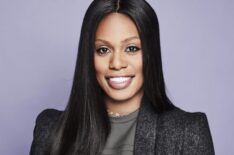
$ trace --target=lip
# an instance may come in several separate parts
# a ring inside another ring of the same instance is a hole
[[[133,75],[108,75],[104,77],[107,79],[117,77],[132,77],[132,78],[136,76]]]
[[[133,75],[120,75],[116,76],[107,76],[105,77],[109,86],[113,89],[119,90],[127,88],[131,83],[134,77]],[[119,78],[118,80],[116,79],[115,80],[110,78]],[[122,76],[122,80],[121,78]]]

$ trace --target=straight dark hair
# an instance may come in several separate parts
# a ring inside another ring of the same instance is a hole
[[[78,53],[74,76],[72,88],[68,104],[55,129],[50,138],[50,146],[46,154],[57,155],[73,154],[86,155],[96,155],[101,153],[110,131],[110,124],[104,101],[104,93],[98,84],[95,73],[94,62],[95,36],[96,30],[101,20],[110,13],[117,12],[127,15],[135,24],[139,33],[141,41],[143,53],[143,71],[144,81],[143,85],[144,95],[150,102],[157,113],[161,113],[174,107],[166,95],[162,66],[160,44],[159,26],[156,14],[150,5],[144,0],[94,0],[89,7],[83,20],[79,44]]]

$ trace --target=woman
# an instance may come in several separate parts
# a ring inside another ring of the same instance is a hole
[[[166,95],[162,68],[158,21],[155,12],[145,0],[94,0],[89,7],[86,13],[83,21],[79,45],[77,62],[75,71],[73,84],[68,104],[66,108],[63,112],[52,109],[48,109],[44,111],[37,117],[36,124],[34,131],[34,137],[30,153],[32,155],[37,155],[46,154],[57,155],[74,154],[85,155],[108,154],[122,155],[181,154],[201,154],[210,155],[214,154],[213,144],[206,115],[203,113],[192,113],[186,112],[174,106],[170,101]]]

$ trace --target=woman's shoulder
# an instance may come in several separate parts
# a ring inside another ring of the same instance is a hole
[[[42,152],[47,148],[48,144],[48,139],[50,135],[52,130],[55,126],[59,119],[62,115],[63,111],[61,111],[54,109],[46,109],[39,113],[36,119],[36,121],[33,133],[33,140],[31,146],[30,155],[39,154],[43,154]]]
[[[38,114],[37,118],[36,119],[36,123],[37,123],[44,122],[42,123],[54,121],[58,120],[61,115],[62,115],[63,111],[62,111],[55,109],[46,109],[44,110]]]
[[[50,131],[58,121],[59,119],[62,115],[63,111],[58,110],[54,109],[46,109],[44,110],[38,114],[37,119],[36,117],[36,122],[34,130],[34,136],[38,136],[42,134],[44,135],[48,135],[46,133],[50,132]]]
[[[158,124],[158,132],[159,138],[158,136],[159,141],[166,141],[172,145],[175,143],[180,144],[180,146],[183,146],[185,155],[186,154],[194,154],[190,152],[200,152],[197,154],[214,154],[213,142],[210,130],[208,121],[207,116],[204,112],[189,112],[181,109],[177,107],[175,107],[175,108],[169,111],[163,113],[159,115]],[[158,142],[161,143],[163,142]],[[165,145],[160,145],[163,146]]]
[[[171,110],[165,112],[159,115],[159,117],[158,121],[160,122],[159,125],[160,125],[164,128],[169,128],[173,127],[173,128],[178,130],[180,129],[184,131],[185,129],[198,130],[202,129],[209,128],[208,121],[206,113],[202,112],[189,112],[181,109],[181,108],[176,107]]]
[[[174,108],[165,112],[164,112],[158,116],[164,121],[169,122],[176,122],[176,123],[180,122],[184,124],[185,123],[190,123],[190,124],[195,122],[202,121],[207,121],[207,117],[206,113],[202,112],[189,112],[177,107],[174,107]]]
[[[63,111],[58,110],[54,109],[46,109],[44,110],[38,114],[38,117],[37,115],[34,131],[34,136],[36,136],[40,134],[42,132],[44,132],[43,134],[45,135],[45,132],[47,132],[53,127],[62,115]]]
[[[161,135],[175,135],[180,136],[186,134],[184,135],[191,134],[203,134],[210,133],[209,128],[208,120],[206,114],[203,112],[189,112],[181,109],[181,108],[176,107],[172,109],[163,113],[159,114],[158,119],[158,127],[159,131],[164,133],[166,133]]]

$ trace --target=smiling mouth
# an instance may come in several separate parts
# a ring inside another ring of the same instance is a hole
[[[110,76],[106,77],[106,79],[108,84],[111,88],[119,90],[127,88],[130,84],[131,84],[132,80],[135,76]]]

